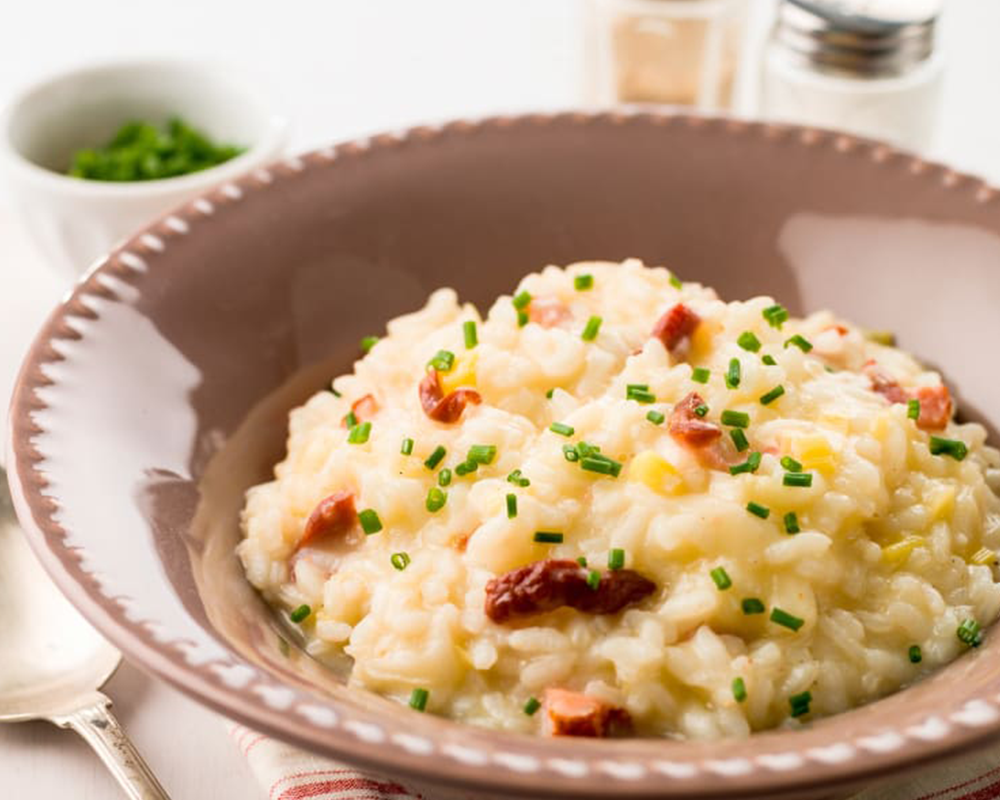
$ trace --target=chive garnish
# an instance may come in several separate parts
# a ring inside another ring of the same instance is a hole
[[[907,404],[907,414],[908,418],[915,420],[919,419],[921,407],[919,399],[910,399]]]
[[[532,696],[526,702],[523,707],[523,712],[529,716],[533,716],[541,707],[541,702],[536,697]]]
[[[575,433],[575,429],[571,426],[558,422],[554,422],[549,426],[549,430],[561,436],[570,437]]]
[[[656,401],[655,395],[649,391],[648,386],[644,385],[628,385],[626,392],[626,399],[633,400],[642,404],[652,403]]]
[[[763,405],[768,405],[776,400],[785,394],[785,388],[780,384],[759,398],[759,402]]]
[[[496,445],[472,445],[469,450],[467,456],[468,461],[485,465],[489,465],[495,458],[497,451]]]
[[[908,654],[909,661],[914,664],[920,663],[922,660],[922,651],[919,645],[913,645],[909,647]]]
[[[789,698],[790,708],[792,717],[798,717],[810,713],[810,705],[812,698],[810,691],[806,691],[799,694],[794,695]]]
[[[587,557],[581,556],[576,558],[576,562],[582,567],[586,568],[588,565]]]
[[[762,457],[761,453],[757,451],[753,451],[748,456],[746,462],[734,466],[730,466],[729,470],[732,475],[737,475],[743,473],[751,473],[756,472],[760,465]]]
[[[438,372],[445,373],[450,372],[454,366],[455,356],[453,352],[445,350],[439,350],[430,360],[427,365],[428,368],[432,368]]]
[[[310,605],[302,604],[296,608],[290,613],[289,618],[292,622],[298,624],[305,620],[312,613]]]
[[[746,615],[752,615],[764,613],[765,609],[764,603],[759,598],[746,598],[741,601],[741,606],[742,612]]]
[[[740,428],[747,428],[751,419],[748,414],[744,412],[739,412],[727,409],[722,412],[720,419],[724,425]]]
[[[346,426],[350,429],[358,425],[358,420],[356,415],[353,410],[347,413],[344,418],[344,422]]]
[[[718,567],[710,570],[710,576],[720,591],[728,589],[732,586],[732,582],[726,571],[723,567]]]
[[[794,631],[798,631],[804,623],[804,620],[793,615],[775,606],[770,615],[770,621]]]
[[[780,461],[781,466],[786,470],[790,472],[803,472],[803,465],[792,457],[788,456],[783,456]]]
[[[801,532],[801,529],[795,512],[789,512],[784,515],[783,521],[786,532],[791,535]]]
[[[773,356],[768,354],[764,354],[761,358],[762,363],[769,366],[776,366],[777,363]]]
[[[518,327],[522,327],[526,326],[529,320],[529,317],[526,311],[521,310],[517,310],[517,319]]]
[[[331,386],[329,390],[335,397],[340,398],[342,397],[342,394],[335,388]]]
[[[507,476],[506,480],[510,483],[523,487],[527,487],[530,486],[530,480],[524,477],[522,471],[519,469],[515,469]]]
[[[978,647],[982,641],[982,634],[980,624],[972,618],[963,620],[957,629],[956,633],[959,640],[971,647]]]
[[[429,691],[423,688],[416,688],[412,690],[409,701],[409,706],[414,709],[420,711],[424,711],[429,697]]]
[[[413,450],[414,443],[414,439],[406,437],[402,441],[400,453],[404,455],[411,455]]]
[[[507,517],[510,519],[516,518],[518,510],[517,505],[517,495],[509,492],[506,496],[506,505]]]
[[[588,321],[580,337],[585,341],[593,341],[596,339],[602,323],[602,318],[599,316],[591,316]]]
[[[574,288],[578,291],[583,291],[591,289],[593,286],[593,276],[590,274],[582,274],[574,277]]]
[[[683,283],[681,279],[672,272],[670,272],[668,281],[670,285],[679,290],[683,288]]]
[[[454,470],[455,474],[461,477],[477,471],[479,464],[475,461],[466,460],[456,465]]]
[[[449,468],[444,468],[439,472],[438,477],[438,482],[439,486],[443,487],[447,487],[451,483],[452,477],[452,472]]]
[[[691,380],[698,383],[707,384],[711,374],[709,369],[698,367],[692,370]]]
[[[546,393],[546,398],[548,399],[552,399],[554,392],[554,388],[550,388]]]
[[[752,331],[745,331],[738,337],[737,342],[738,345],[745,350],[756,353],[761,349],[761,342]]]
[[[929,448],[932,455],[946,455],[958,461],[962,461],[967,456],[968,448],[963,441],[944,438],[932,435],[930,438]]]
[[[565,460],[566,460],[572,463],[579,461],[579,454],[577,451],[576,447],[570,444],[565,444],[562,448]]]
[[[360,345],[361,350],[366,354],[370,351],[379,340],[379,336],[366,336],[361,340]]]
[[[762,310],[762,315],[771,327],[775,328],[780,330],[784,322],[788,320],[789,314],[787,310],[781,304],[775,304]]]
[[[730,389],[735,389],[740,385],[741,379],[741,365],[738,359],[732,358],[729,363],[725,378],[725,384]]]
[[[812,473],[792,472],[787,472],[783,477],[783,486],[806,488],[811,487],[813,477]]]
[[[441,489],[435,486],[429,489],[425,504],[428,511],[434,513],[443,508],[447,500],[447,494]]]
[[[581,468],[585,470],[618,478],[622,467],[622,464],[598,453],[592,456],[582,457],[580,461]]]
[[[793,345],[799,348],[802,352],[807,353],[813,349],[813,345],[807,340],[799,334],[796,334],[785,341],[784,346],[786,348]]]
[[[747,697],[747,693],[745,683],[742,677],[737,677],[732,682],[731,687],[733,696],[737,703],[741,703],[745,701]]]
[[[405,569],[411,562],[410,556],[405,552],[396,552],[391,555],[390,560],[391,564],[396,570],[401,571]]]
[[[563,533],[559,532],[543,531],[536,531],[533,536],[533,540],[538,543],[558,544],[563,542],[564,538]]]
[[[384,528],[376,511],[372,509],[366,509],[358,513],[358,518],[366,535],[371,535],[380,531]]]
[[[658,411],[652,410],[647,413],[646,418],[647,420],[656,425],[661,425],[665,420],[665,415]]]
[[[595,591],[599,588],[601,581],[601,574],[596,570],[589,570],[586,581],[590,589]]]
[[[706,416],[710,410],[708,405],[704,404],[699,404],[701,405],[696,406],[694,410],[695,415],[702,418]]]
[[[623,549],[618,548],[614,548],[609,551],[608,558],[608,568],[611,570],[619,570],[623,568],[625,563],[625,553]]]
[[[532,295],[528,291],[524,290],[516,295],[512,298],[512,303],[515,309],[522,310],[526,308],[530,303],[532,299]]]
[[[738,452],[745,452],[749,447],[749,443],[743,430],[739,428],[734,428],[730,430],[730,435],[735,446]]]
[[[767,519],[770,514],[770,509],[758,503],[751,501],[746,505],[746,510],[752,514],[762,519]]]
[[[438,445],[429,457],[424,462],[425,467],[431,470],[435,469],[439,463],[443,460],[447,452],[444,446]]]
[[[600,454],[600,446],[590,444],[584,441],[579,441],[576,446],[576,451],[581,458]]]
[[[358,424],[350,428],[347,443],[356,444],[362,444],[367,442],[369,438],[371,429],[371,422],[366,422]]]
[[[467,349],[472,349],[476,347],[478,343],[477,323],[473,320],[468,320],[463,323],[463,328],[464,344]]]

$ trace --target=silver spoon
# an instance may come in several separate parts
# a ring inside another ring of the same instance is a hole
[[[0,722],[47,720],[63,728],[74,729],[96,751],[131,800],[170,800],[110,711],[111,700],[98,691],[117,669],[122,657],[75,610],[52,583],[31,552],[15,516],[4,469],[0,468],[0,655]]]

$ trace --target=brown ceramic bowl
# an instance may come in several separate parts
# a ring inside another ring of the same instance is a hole
[[[10,474],[18,512],[42,561],[68,596],[128,657],[205,703],[255,728],[422,788],[433,797],[826,797],[996,741],[1000,732],[1000,638],[996,635],[929,679],[876,703],[806,727],[711,744],[650,740],[548,740],[487,731],[410,711],[379,697],[345,689],[339,676],[306,658],[244,580],[234,554],[243,489],[266,478],[283,451],[287,411],[352,362],[361,335],[380,330],[387,319],[419,306],[431,289],[448,284],[482,307],[543,264],[637,256],[717,287],[730,299],[771,292],[799,313],[828,305],[865,326],[895,330],[904,346],[939,366],[960,390],[962,414],[988,423],[1000,419],[1000,383],[990,367],[1000,332],[1000,199],[983,183],[872,142],[817,131],[654,113],[520,117],[424,128],[311,153],[221,187],[160,221],[107,257],[51,316],[28,355],[11,407]]]

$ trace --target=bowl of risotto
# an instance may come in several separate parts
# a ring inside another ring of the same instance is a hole
[[[654,113],[504,117],[380,136],[277,163],[188,204],[128,241],[88,274],[40,332],[23,366],[10,413],[9,471],[18,512],[45,566],[76,605],[133,660],[210,706],[249,725],[437,797],[830,797],[977,750],[1000,738],[1000,681],[993,624],[1000,612],[1000,456],[995,426],[1000,387],[990,369],[1000,285],[1000,202],[982,182],[872,142],[820,131]]]

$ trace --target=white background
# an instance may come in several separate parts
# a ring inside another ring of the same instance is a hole
[[[223,59],[253,70],[274,93],[276,106],[293,120],[293,150],[384,129],[458,116],[579,105],[582,99],[581,0],[267,0],[176,0],[156,3],[120,0],[0,0],[0,103],[5,103],[20,87],[44,75],[82,62],[127,56],[185,55]],[[261,797],[228,737],[224,721],[126,665],[108,687],[121,717],[175,800]],[[996,100],[1000,66],[1000,4],[992,0],[950,0],[941,39],[950,59],[937,146],[929,155],[1000,184],[1000,103]],[[36,723],[0,728],[0,798],[95,800],[120,796],[95,759],[71,735]],[[67,287],[40,262],[12,212],[17,200],[0,184],[0,402],[6,402],[19,358],[45,313]],[[747,0],[754,12],[754,42],[762,36],[773,0]],[[743,93],[744,110],[752,113],[752,85]]]

